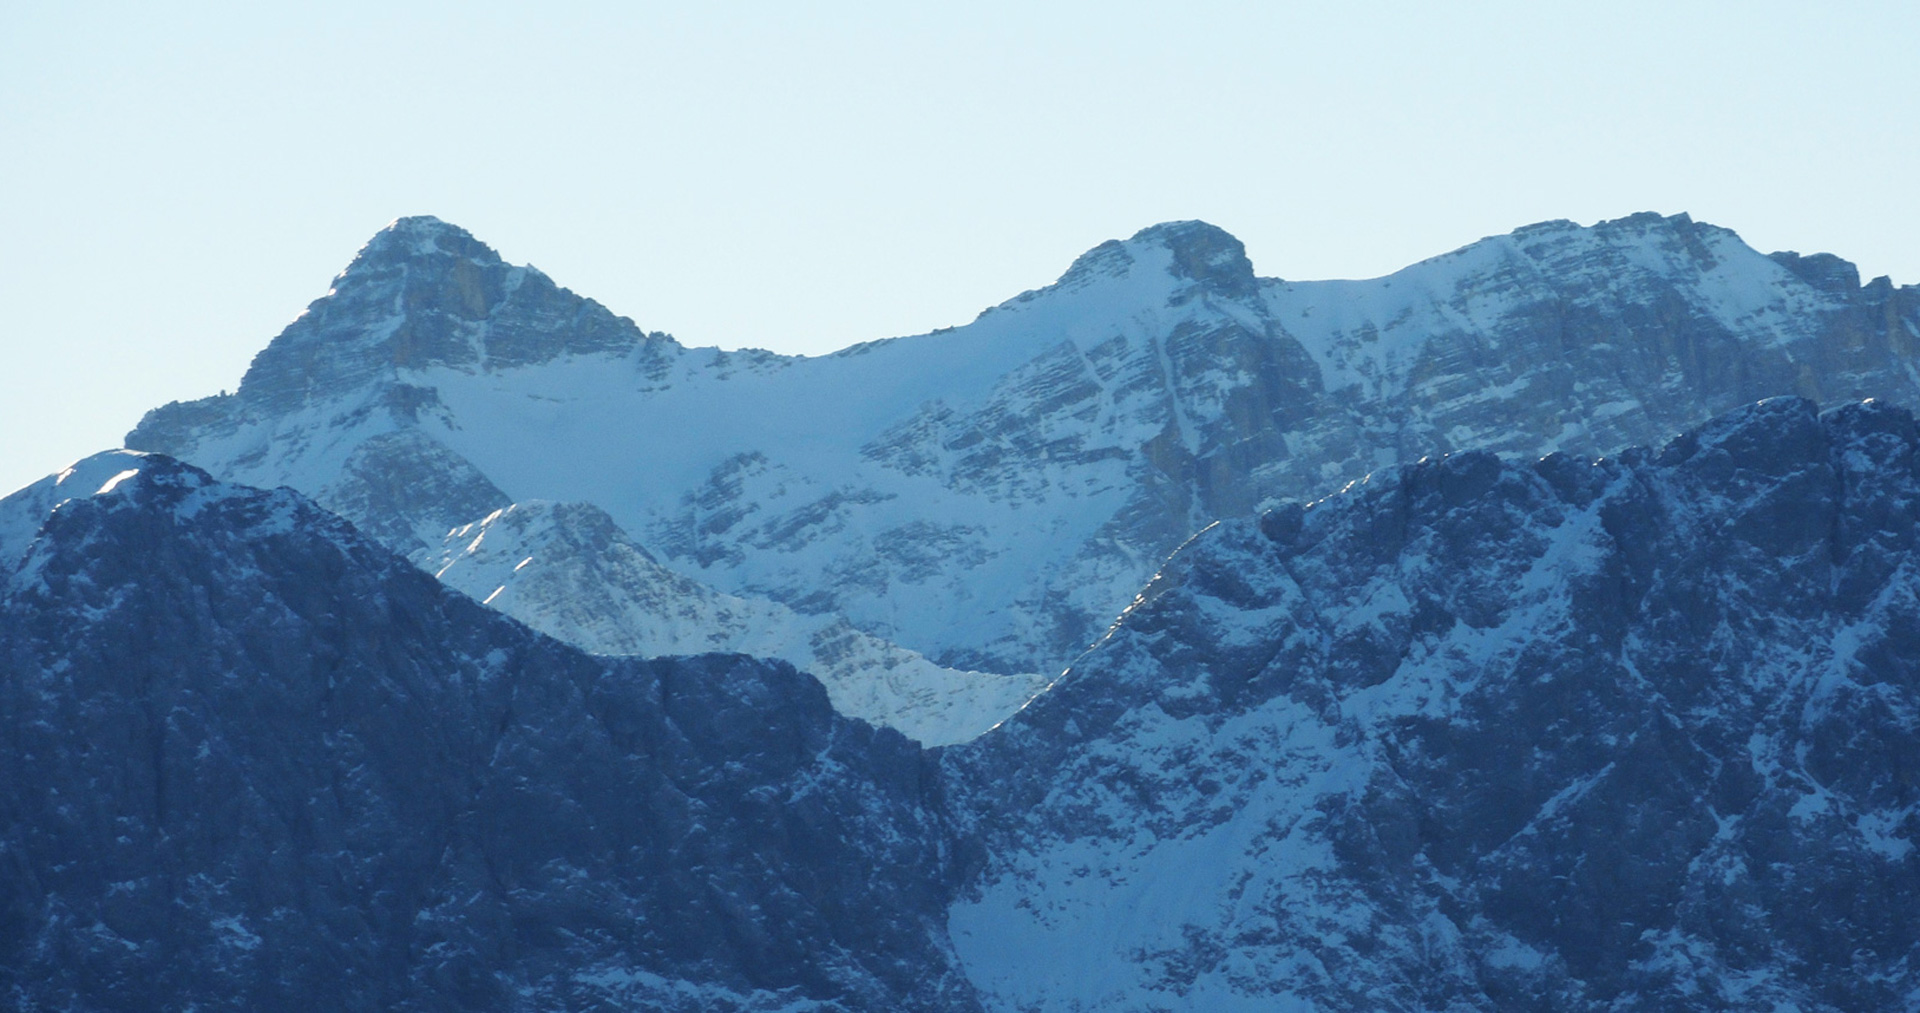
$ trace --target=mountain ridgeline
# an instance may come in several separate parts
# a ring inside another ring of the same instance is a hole
[[[75,471],[117,476],[76,486],[47,516],[0,600],[0,765],[0,1001],[18,1010],[773,1009],[832,999],[852,1008],[974,1009],[937,933],[952,874],[927,799],[938,788],[926,756],[905,737],[836,716],[818,682],[781,663],[724,655],[653,661],[593,658],[535,633],[443,586],[296,493],[227,486],[167,457],[114,454]]]
[[[1906,1010],[1920,997],[1920,785],[1920,430],[1908,411],[1872,402],[1827,412],[1788,397],[1734,412],[1655,451],[1513,462],[1475,451],[1389,471],[1336,496],[1212,526],[1180,551],[1105,639],[1028,707],[970,743],[933,750],[834,713],[818,683],[784,665],[725,655],[647,661],[586,656],[450,591],[294,492],[233,488],[164,457],[121,454],[70,473],[67,499],[33,487],[0,503],[0,521],[51,505],[0,598],[0,765],[0,994],[23,1009],[437,1009],[1623,1011]]]
[[[1817,415],[1811,402],[1788,397],[1734,413],[1652,451],[1593,461],[1562,455],[1516,464],[1474,451],[1396,470],[1315,505],[1218,524],[1185,547],[1110,636],[1005,728],[943,756],[987,857],[948,922],[968,974],[996,1009],[1584,1010],[1907,1010],[1920,999],[1920,606],[1920,442],[1911,413],[1871,402]]]
[[[1586,228],[1560,221],[1531,226],[1366,282],[1291,282],[1257,277],[1238,240],[1203,222],[1166,223],[1093,249],[1053,284],[989,309],[968,326],[806,358],[682,347],[501,258],[463,231],[433,219],[403,219],[372,240],[323,297],[260,354],[235,394],[156,409],[128,436],[128,446],[188,459],[226,481],[299,488],[400,551],[439,567],[445,533],[520,501],[587,502],[665,566],[710,591],[833,621],[926,661],[925,679],[978,685],[979,713],[867,710],[858,715],[916,732],[926,721],[983,730],[1025,697],[991,674],[1043,685],[1098,637],[1173,549],[1212,520],[1246,515],[1273,499],[1313,500],[1381,468],[1467,448],[1534,457],[1558,450],[1588,457],[1655,443],[1743,403],[1791,393],[1828,405],[1868,397],[1920,404],[1912,363],[1920,335],[1920,288],[1867,283],[1837,257],[1757,254],[1729,231],[1678,216],[1639,215]],[[539,627],[565,604],[503,593],[504,608]],[[781,655],[806,668],[830,668],[799,643]],[[559,560],[529,552],[534,570]]]
[[[475,1010],[1218,1011],[1593,1013],[1920,1009],[1920,533],[1920,288],[1868,281],[1835,256],[1755,253],[1730,232],[1676,215],[1538,224],[1366,282],[1260,279],[1236,239],[1206,223],[1168,223],[1092,249],[1059,278],[953,329],[810,358],[683,347],[498,256],[463,230],[427,217],[394,222],[255,361],[237,393],[156,409],[114,450],[0,500],[0,1008],[82,1011],[218,1008]]]

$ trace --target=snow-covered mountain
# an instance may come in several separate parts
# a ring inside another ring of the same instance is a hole
[[[951,878],[930,763],[909,739],[836,716],[817,682],[785,665],[732,655],[651,661],[594,658],[540,635],[449,590],[297,493],[227,486],[166,457],[117,454],[90,459],[61,482],[0,503],[10,524],[45,506],[21,556],[0,561],[0,956],[0,1006],[13,1011],[662,1009],[667,1011],[976,1010],[969,985],[952,969],[942,921]]]
[[[731,595],[661,566],[605,513],[588,503],[514,502],[489,475],[450,447],[452,433],[501,423],[485,405],[464,422],[454,420],[421,370],[466,370],[468,380],[527,379],[548,370],[588,374],[616,362],[622,380],[658,372],[685,352],[663,335],[645,335],[593,302],[558,288],[536,270],[507,265],[464,232],[431,219],[404,219],[374,238],[329,292],[260,354],[238,394],[160,410],[162,434],[144,422],[130,446],[179,450],[182,437],[192,444],[192,459],[232,481],[268,488],[285,485],[300,489],[430,570],[540,630],[595,652],[658,655],[728,651],[787,660],[823,679],[844,713],[893,726],[931,745],[965,740],[988,728],[1037,692],[1047,679],[1038,673],[973,671],[938,664],[816,609],[806,615],[764,597]],[[612,469],[631,480],[625,464],[601,457],[608,434],[582,433],[577,444],[542,445],[537,454],[554,465]],[[671,427],[651,435],[663,445],[700,436]],[[545,487],[520,481],[516,492]]]
[[[806,358],[682,347],[501,258],[462,230],[429,218],[403,219],[374,238],[319,301],[260,353],[236,394],[158,408],[128,438],[128,446],[182,456],[235,483],[295,486],[422,562],[439,557],[446,533],[519,502],[592,503],[661,564],[726,596],[770,599],[960,670],[1052,674],[1092,642],[1174,547],[1216,518],[1243,515],[1275,497],[1315,498],[1387,465],[1472,446],[1531,457],[1557,449],[1588,455],[1656,441],[1740,403],[1793,392],[1827,403],[1868,395],[1920,404],[1912,362],[1920,336],[1920,288],[1860,283],[1849,265],[1830,256],[1759,255],[1728,231],[1680,217],[1640,215],[1587,228],[1560,221],[1529,227],[1368,282],[1287,282],[1257,277],[1237,240],[1202,222],[1164,224],[1091,250],[1056,283],[992,308],[968,326]],[[566,604],[521,602],[533,622]],[[595,635],[621,642],[633,631],[607,627]]]
[[[990,1010],[1428,1011],[1908,1010],[1920,1001],[1920,430],[1909,412],[1869,402],[1817,416],[1812,402],[1786,397],[1731,414],[1665,447],[1593,462],[1563,454],[1518,464],[1473,451],[1386,473],[1329,499],[1213,526],[1179,554],[1110,635],[1038,700],[992,734],[944,753],[956,806],[973,818],[980,866],[948,919],[955,950]]]
[[[1180,550],[1106,637],[1031,705],[974,741],[933,751],[834,713],[820,684],[785,665],[729,655],[651,661],[590,657],[477,605],[292,491],[234,488],[160,455],[104,454],[0,503],[9,558],[0,576],[0,997],[23,1009],[603,1009],[842,1011],[1268,1010],[1602,1013],[1908,1010],[1920,995],[1920,428],[1908,411],[1872,402],[1829,411],[1789,397],[1735,411],[1654,451],[1516,462],[1473,451],[1385,471],[1334,496],[1216,523]]]
[[[8,571],[22,558],[54,511],[69,501],[111,492],[143,467],[149,455],[128,451],[108,451],[90,456],[58,472],[0,499],[0,572]]]

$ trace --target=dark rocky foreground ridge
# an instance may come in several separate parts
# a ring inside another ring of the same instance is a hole
[[[949,923],[972,978],[997,1009],[1635,1010],[1913,1010],[1920,998],[1920,495],[1920,435],[1909,412],[1868,402],[1817,415],[1811,402],[1789,397],[1735,412],[1653,451],[1590,462],[1559,455],[1521,464],[1474,452],[1421,463],[1323,502],[1211,528],[1181,552],[1107,640],[1005,728],[943,758],[984,835],[984,861]]]
[[[785,666],[731,655],[655,661],[595,659],[539,635],[451,591],[296,494],[224,486],[169,458],[147,457],[109,493],[69,501],[51,515],[0,606],[0,1005],[22,1010],[274,1010],[743,1009],[835,998],[854,1008],[975,1009],[938,940],[949,886],[943,834],[929,816],[933,769],[908,739],[835,716],[817,682]]]
[[[1920,560],[1920,432],[1908,411],[1872,403],[1827,412],[1790,397],[1733,412],[1656,451],[1514,463],[1472,452],[1394,470],[1329,499],[1214,526],[1182,550],[1110,634],[1031,707],[970,745],[931,752],[832,715],[820,690],[789,669],[731,657],[643,662],[589,659],[457,597],[290,492],[237,491],[158,457],[113,491],[56,509],[0,602],[0,891],[0,992],[18,1009],[323,1008],[769,1008],[1063,1010],[1906,1010],[1920,1002]]]

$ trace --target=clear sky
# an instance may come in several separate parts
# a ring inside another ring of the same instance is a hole
[[[235,387],[251,356],[307,304],[372,233],[400,214],[430,213],[467,227],[502,253],[683,342],[810,352],[968,321],[982,308],[1054,279],[1080,251],[1160,220],[1202,217],[1240,236],[1262,275],[1301,278],[1372,276],[1534,220],[1680,211],[1735,229],[1759,249],[1830,250],[1903,284],[1920,281],[1920,3],[1904,2],[1288,3],[544,3],[113,4],[0,2],[0,491],[116,443],[147,407]]]

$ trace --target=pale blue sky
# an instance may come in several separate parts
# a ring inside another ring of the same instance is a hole
[[[1163,219],[1204,217],[1241,237],[1261,274],[1301,278],[1370,276],[1534,220],[1680,211],[1735,229],[1759,249],[1831,250],[1902,283],[1920,282],[1920,3],[1335,3],[611,4],[88,4],[7,0],[0,12],[0,489],[10,489],[119,439],[147,407],[234,387],[251,356],[306,305],[373,232],[398,215],[428,212],[465,226],[506,255],[683,342],[810,352],[967,321],[983,307],[1052,280],[1079,251]]]

